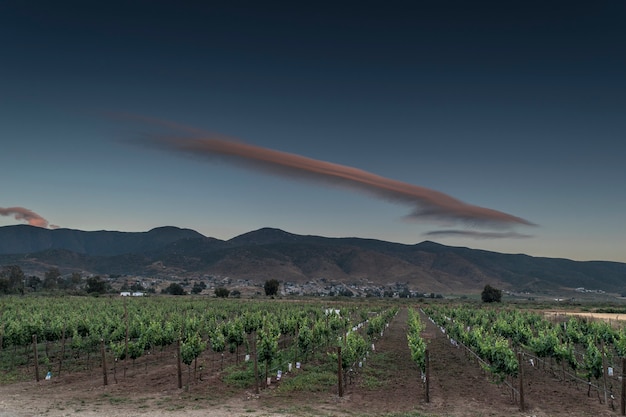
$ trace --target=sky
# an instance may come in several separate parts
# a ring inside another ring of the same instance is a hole
[[[295,234],[369,238],[409,244],[430,240],[446,245],[536,256],[626,262],[626,24],[625,1],[388,1],[281,2],[67,1],[0,1],[0,169],[0,226],[29,223],[39,227],[142,232],[165,225],[193,229],[207,236],[225,240],[262,227],[275,227]]]

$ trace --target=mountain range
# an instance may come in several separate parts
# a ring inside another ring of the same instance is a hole
[[[602,261],[576,261],[564,259],[536,257],[520,254],[506,254],[463,247],[451,247],[428,241],[410,245],[364,238],[333,238],[289,233],[279,229],[263,228],[226,240],[207,237],[193,230],[168,226],[156,228],[146,232],[86,231],[67,229],[45,229],[26,225],[0,226],[0,266],[19,265],[27,275],[41,275],[51,268],[57,268],[63,273],[135,275],[160,278],[218,276],[262,282],[271,278],[297,283],[320,279],[351,284],[388,285],[392,283],[401,283],[416,291],[446,293],[479,292],[488,284],[507,290],[533,293],[554,292],[582,287],[587,289],[621,293],[626,290],[626,263]]]

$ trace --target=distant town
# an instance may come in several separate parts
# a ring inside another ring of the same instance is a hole
[[[208,275],[195,278],[184,278],[172,277],[171,279],[151,278],[136,276],[113,276],[106,278],[112,290],[119,290],[121,296],[137,296],[160,293],[168,293],[168,289],[173,285],[180,286],[185,294],[216,295],[216,289],[227,288],[230,297],[251,297],[265,295],[264,283],[247,279],[237,279]],[[320,278],[301,283],[286,281],[279,281],[279,287],[276,295],[285,296],[307,296],[330,297],[338,296],[353,297],[423,298],[443,298],[442,294],[437,294],[430,292],[421,292],[409,289],[406,283],[393,283],[386,285],[378,285],[371,283],[354,283],[348,284]],[[178,294],[182,294],[179,290]]]

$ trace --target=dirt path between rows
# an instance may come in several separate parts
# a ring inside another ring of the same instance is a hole
[[[481,370],[479,366],[464,353],[462,349],[453,346],[447,336],[435,325],[422,315],[421,320],[427,324],[422,336],[427,342],[430,355],[430,394],[431,402],[428,406],[429,411],[438,414],[459,416],[494,415],[510,416],[518,414],[519,406],[513,402],[509,391],[503,387],[492,382],[489,375]]]

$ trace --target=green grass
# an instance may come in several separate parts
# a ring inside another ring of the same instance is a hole
[[[128,403],[132,401],[129,399],[130,398],[113,396],[107,393],[108,394],[102,394],[102,398],[108,401],[111,405],[115,405]]]
[[[364,388],[372,390],[378,389],[386,385],[387,381],[391,379],[394,374],[398,371],[399,362],[395,360],[391,354],[384,352],[371,354],[367,359],[367,361],[360,370],[361,376],[361,384]]]
[[[22,348],[16,349],[12,347],[8,348],[0,349],[0,385],[35,380],[34,368],[31,368],[27,373],[22,368],[28,365],[28,353],[32,353],[32,348],[30,351],[26,351]]]
[[[285,376],[280,385],[277,391],[282,392],[314,392],[327,391],[329,387],[337,384],[337,377],[336,370],[327,364],[322,364],[317,366],[313,365],[306,366],[306,370],[299,370]]]
[[[247,388],[253,386],[255,381],[254,376],[254,372],[253,363],[248,363],[242,369],[241,365],[237,365],[230,367],[226,369],[226,374],[224,378],[224,382],[233,387],[238,388]],[[262,376],[263,374],[259,368],[259,376]]]

